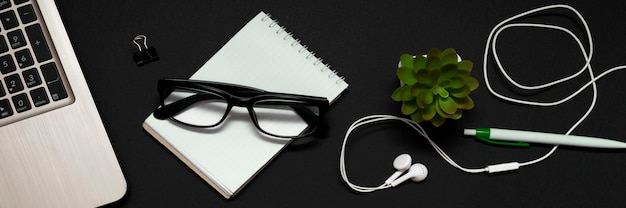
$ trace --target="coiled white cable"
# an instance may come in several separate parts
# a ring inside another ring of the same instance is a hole
[[[595,107],[597,100],[598,89],[595,82],[606,75],[615,71],[625,69],[626,66],[617,66],[606,71],[595,77],[591,64],[593,52],[593,42],[590,30],[586,21],[580,13],[571,6],[558,4],[538,8],[516,15],[505,20],[496,25],[491,31],[486,43],[483,60],[483,74],[486,86],[491,94],[499,98],[507,101],[524,105],[537,106],[556,106],[564,103],[575,97],[590,86],[592,87],[592,99],[587,110],[568,130],[565,134],[569,135],[575,129],[585,120]],[[520,84],[510,77],[503,66],[498,56],[496,48],[499,34],[506,29],[514,27],[530,27],[557,30],[566,33],[575,40],[585,60],[584,66],[575,73],[547,83],[533,86],[528,86]],[[500,72],[506,79],[509,83],[520,89],[527,90],[536,90],[543,89],[563,83],[575,78],[587,71],[589,75],[589,81],[574,92],[559,100],[547,102],[540,102],[513,98],[503,95],[498,92],[491,86],[488,75],[488,63],[490,50]],[[529,23],[508,23],[533,14],[553,9],[565,9],[574,13],[584,28],[585,34],[587,38],[588,49],[586,50],[580,38],[568,29],[557,25]],[[547,153],[541,157],[531,161],[520,163],[521,167],[539,162],[550,156],[559,146],[555,146]]]
[[[587,110],[569,129],[565,134],[568,135],[584,121],[592,111],[595,106],[597,99],[597,91],[596,81],[605,76],[611,73],[619,70],[626,69],[624,65],[611,68],[596,77],[591,66],[591,61],[593,53],[593,43],[591,33],[587,23],[580,13],[571,6],[558,4],[546,6],[524,12],[506,19],[495,26],[491,31],[488,37],[484,51],[483,68],[483,73],[486,86],[491,94],[499,98],[507,101],[524,105],[537,106],[556,106],[566,102],[578,95],[584,90],[591,86],[593,91],[592,100]],[[576,41],[585,60],[584,66],[577,72],[554,81],[543,84],[532,86],[528,86],[518,83],[509,76],[502,64],[498,56],[496,48],[497,39],[500,33],[505,30],[514,27],[530,27],[557,30],[567,33]],[[345,167],[345,147],[348,139],[351,132],[359,127],[377,122],[393,120],[400,121],[410,126],[426,139],[433,147],[440,156],[454,167],[469,173],[474,173],[489,172],[489,173],[513,170],[520,167],[537,163],[549,157],[559,146],[554,146],[551,150],[544,155],[536,159],[530,161],[519,163],[515,162],[490,165],[484,168],[465,168],[459,165],[450,158],[441,148],[437,146],[420,125],[409,119],[388,115],[371,115],[362,118],[356,121],[348,128],[342,145],[340,157],[340,172],[343,179],[353,190],[361,192],[370,192],[391,187],[390,185],[384,184],[377,187],[366,187],[353,184],[348,179]],[[543,89],[563,83],[575,78],[587,71],[590,77],[588,82],[582,86],[576,91],[559,100],[547,102],[542,102],[512,98],[501,94],[493,89],[489,80],[488,73],[488,63],[490,50],[500,71],[509,83],[523,90],[538,90]],[[568,29],[560,26],[546,24],[526,23],[509,23],[530,15],[548,10],[553,10],[556,9],[565,9],[574,13],[578,18],[584,27],[586,34],[589,48],[586,50],[579,37]]]

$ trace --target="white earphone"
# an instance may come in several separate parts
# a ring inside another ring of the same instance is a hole
[[[394,159],[393,165],[397,170],[385,181],[384,185],[390,185],[394,187],[403,182],[410,179],[416,182],[419,182],[425,179],[428,173],[427,168],[423,164],[417,163],[411,165],[411,159],[410,155],[406,154],[400,154]],[[401,175],[407,171],[408,171],[405,175]]]
[[[410,155],[406,154],[402,154],[398,156],[394,160],[393,164],[394,168],[398,170],[392,174],[385,182],[384,184],[390,184],[399,177],[406,171],[410,168],[411,164],[411,159]]]
[[[393,181],[390,185],[394,187],[400,184],[409,179],[410,179],[415,182],[421,182],[427,177],[428,173],[428,171],[424,164],[418,163],[414,163],[409,169],[406,174],[403,175],[397,179]]]
[[[384,189],[397,186],[402,183],[410,179],[415,182],[419,182],[424,180],[427,177],[428,173],[426,166],[420,163],[416,163],[411,165],[412,161],[410,155],[406,154],[400,154],[395,158],[393,162],[393,166],[396,170],[384,183],[384,184],[378,187],[366,187],[358,186],[353,184],[348,181],[343,162],[341,167],[342,171],[342,175],[350,187],[357,191],[362,192],[371,192],[377,190]]]

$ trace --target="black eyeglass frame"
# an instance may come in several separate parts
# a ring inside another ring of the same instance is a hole
[[[154,116],[158,119],[168,119],[187,126],[198,128],[210,128],[218,126],[223,123],[233,106],[245,107],[248,111],[250,117],[257,129],[263,133],[274,137],[283,138],[300,138],[310,136],[316,131],[323,121],[323,117],[329,106],[328,100],[323,97],[270,92],[259,89],[246,86],[226,83],[195,80],[175,79],[168,78],[159,80],[157,86],[160,98],[161,106],[154,111]],[[212,125],[197,125],[184,122],[173,117],[187,107],[203,99],[200,97],[195,97],[187,98],[165,105],[166,98],[176,89],[188,90],[200,93],[213,94],[220,96],[226,100],[227,106],[223,116],[219,121]],[[290,106],[310,126],[297,136],[287,136],[274,134],[266,131],[261,127],[257,119],[257,116],[253,108],[258,102],[267,102],[270,101],[276,104]],[[299,103],[317,107],[320,111],[317,115],[302,106],[295,105]]]

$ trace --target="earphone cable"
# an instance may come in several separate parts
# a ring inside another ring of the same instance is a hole
[[[346,169],[345,164],[345,151],[347,142],[349,137],[353,131],[362,126],[378,122],[394,120],[399,121],[408,125],[416,131],[427,140],[440,156],[446,161],[453,166],[457,168],[466,172],[472,173],[476,173],[485,172],[486,168],[473,169],[471,168],[465,168],[459,165],[453,160],[430,138],[422,127],[417,123],[409,119],[403,118],[398,117],[390,115],[370,115],[359,119],[352,124],[348,129],[344,137],[341,149],[340,158],[340,171],[342,178],[346,183],[349,187],[356,191],[361,192],[370,192],[383,189],[390,188],[391,186],[387,184],[384,184],[377,187],[366,187],[357,185],[352,183],[348,178]]]
[[[591,64],[593,52],[593,43],[591,33],[588,24],[580,13],[575,9],[568,5],[557,4],[541,7],[521,13],[506,19],[495,26],[491,31],[486,42],[483,59],[483,73],[485,84],[489,92],[498,98],[507,101],[523,105],[536,106],[557,106],[566,102],[575,97],[590,86],[592,87],[592,98],[588,108],[582,116],[567,130],[566,135],[571,134],[590,114],[593,110],[597,102],[598,92],[596,81],[609,74],[621,70],[626,69],[626,65],[619,66],[611,68],[595,77]],[[502,31],[516,27],[528,27],[557,30],[566,33],[576,41],[585,60],[584,66],[576,72],[559,79],[539,85],[527,86],[519,83],[509,76],[500,60],[496,49],[498,37]],[[542,90],[568,81],[580,76],[586,71],[589,73],[589,81],[574,92],[559,100],[547,102],[542,102],[512,98],[501,94],[493,89],[489,80],[488,73],[488,63],[490,51],[491,52],[500,72],[511,85],[523,90]],[[466,168],[459,165],[451,158],[429,137],[421,126],[410,119],[402,118],[390,115],[370,115],[362,118],[354,122],[349,128],[345,135],[341,150],[340,159],[340,170],[343,180],[353,189],[360,192],[369,192],[391,187],[390,185],[384,184],[377,187],[365,187],[356,185],[350,182],[347,176],[345,165],[345,147],[350,134],[354,130],[361,126],[382,121],[395,120],[400,121],[410,126],[427,140],[439,155],[447,162],[454,167],[466,172],[471,173],[492,172],[489,167],[511,164],[506,163],[488,166],[485,168]],[[576,15],[583,26],[587,37],[588,51],[586,51],[584,46],[578,36],[568,29],[560,26],[546,24],[526,23],[509,23],[534,14],[553,9],[565,9],[571,11]],[[514,168],[534,164],[544,160],[553,154],[559,146],[555,145],[544,155],[536,159],[520,163],[515,162]],[[503,169],[497,171],[505,171],[511,169]]]

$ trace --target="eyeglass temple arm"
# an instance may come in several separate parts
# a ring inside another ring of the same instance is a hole
[[[310,110],[306,107],[302,105],[296,104],[289,104],[285,105],[292,108],[309,126],[314,126],[318,123],[320,116],[319,116]],[[271,102],[265,102],[265,104],[272,104],[284,105],[286,104],[282,102],[275,102],[277,103]]]
[[[328,129],[328,127],[323,118],[323,110],[320,110],[320,114],[318,115],[314,113],[306,107],[299,105],[294,105],[292,106],[291,106],[297,114],[301,116],[306,123],[307,123],[309,127],[302,132],[305,133],[313,133],[319,136],[323,136],[327,135]]]
[[[262,95],[267,93],[267,91],[251,87],[233,84],[224,83],[216,82],[203,82],[201,83],[195,83],[194,88],[197,88],[202,89],[206,87],[215,88],[220,89],[220,91],[224,91],[236,96],[246,97],[250,97],[258,95]]]

